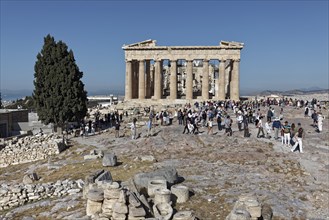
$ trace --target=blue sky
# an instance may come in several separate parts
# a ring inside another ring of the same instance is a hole
[[[95,1],[28,1],[1,0],[1,90],[8,89],[14,90],[23,89],[33,90],[34,68],[37,54],[43,46],[43,38],[50,33],[57,41],[62,40],[73,50],[77,64],[84,73],[83,81],[88,91],[119,89],[124,90],[125,73],[124,52],[121,48],[123,44],[128,44],[149,39],[157,40],[157,44],[163,46],[198,45],[218,45],[221,40],[242,42],[246,45],[241,52],[240,75],[240,85],[241,91],[270,89],[275,90],[284,90],[314,87],[328,88],[328,1],[200,1]]]

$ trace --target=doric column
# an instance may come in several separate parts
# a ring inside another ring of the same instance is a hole
[[[218,94],[217,98],[220,100],[225,100],[225,64],[226,60],[220,60],[219,68],[219,72],[218,89]]]
[[[187,64],[186,77],[186,99],[190,100],[193,99],[193,61],[191,60],[187,60]]]
[[[131,100],[132,98],[132,62],[127,60],[126,61],[126,89],[125,100]]]
[[[157,99],[161,99],[161,91],[162,85],[161,80],[162,82],[161,65],[160,67],[161,63],[161,60],[156,60],[155,63],[155,68],[154,91],[154,98]]]
[[[140,60],[139,63],[139,85],[138,89],[139,87],[138,98],[141,99],[145,99],[145,71],[144,60]]]
[[[145,63],[146,61],[145,67],[146,65],[145,69],[146,67],[146,77],[145,82],[146,80],[145,85],[146,83],[145,87],[146,93],[146,98],[150,98],[151,94],[151,90],[150,92],[151,87],[150,82],[151,84],[150,68],[150,60],[146,60]]]
[[[171,67],[170,68],[170,99],[175,100],[173,99],[177,99],[177,65],[176,60],[171,60],[170,63]]]
[[[209,98],[209,60],[205,60],[207,59],[203,60],[203,67],[202,84],[202,97],[204,100],[208,100]]]
[[[139,78],[138,76],[139,62],[135,60],[133,60],[132,63],[133,78],[132,83],[132,98],[138,98],[138,80],[139,82],[138,78]]]
[[[239,99],[240,94],[239,93],[239,75],[240,59],[237,59],[233,61],[232,81],[231,98],[233,100],[238,101]]]

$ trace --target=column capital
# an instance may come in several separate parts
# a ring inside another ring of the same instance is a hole
[[[125,59],[125,62],[132,62],[132,59]]]
[[[193,62],[193,59],[186,59],[186,62]]]
[[[141,63],[145,61],[146,60],[138,60],[140,64]]]
[[[227,59],[220,59],[220,62],[226,62]]]
[[[240,59],[231,59],[235,62],[240,62]]]
[[[209,59],[203,59],[203,62],[209,62]]]

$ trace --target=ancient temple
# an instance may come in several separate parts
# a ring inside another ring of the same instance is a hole
[[[126,45],[122,47],[125,52],[126,72],[125,100],[137,99],[140,100],[150,99],[154,100],[169,99],[173,100],[182,99],[190,100],[194,99],[203,100],[207,100],[211,99],[218,100],[224,100],[228,98],[232,100],[239,100],[239,89],[240,73],[239,69],[240,63],[240,52],[244,44],[237,42],[233,42],[221,41],[218,46],[157,46],[155,40],[147,40],[142,42]]]

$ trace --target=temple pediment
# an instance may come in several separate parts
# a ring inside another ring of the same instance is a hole
[[[123,48],[124,49],[129,48],[144,47],[155,47],[156,45],[156,40],[148,39],[150,40],[147,40],[140,42],[135,43],[127,45],[123,45],[122,49]]]
[[[220,41],[220,46],[233,47],[243,47],[244,45],[244,43],[237,42],[231,41]]]

